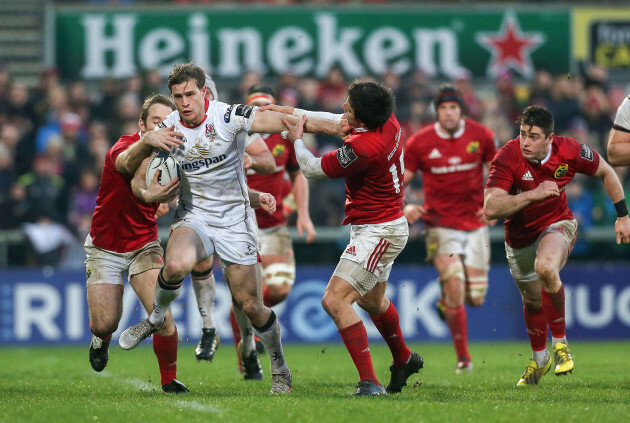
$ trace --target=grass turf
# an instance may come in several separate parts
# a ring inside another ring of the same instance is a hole
[[[553,368],[537,387],[515,388],[530,356],[529,345],[526,341],[517,343],[475,343],[471,345],[475,371],[469,374],[454,375],[455,355],[451,343],[411,345],[425,358],[425,369],[411,378],[401,394],[370,398],[353,398],[349,396],[354,390],[358,377],[350,358],[342,344],[322,345],[285,345],[285,353],[294,377],[294,392],[281,396],[270,395],[269,358],[262,356],[265,381],[242,381],[236,373],[236,357],[233,347],[227,343],[220,347],[213,363],[196,363],[193,351],[195,346],[191,341],[179,345],[178,378],[190,387],[189,395],[166,395],[161,392],[156,359],[148,345],[126,353],[112,343],[108,367],[101,373],[94,373],[88,362],[88,347],[64,347],[0,348],[0,422],[142,422],[146,421],[187,422],[219,420],[241,422],[438,422],[519,422],[523,421],[594,422],[600,423],[625,421],[630,415],[630,342],[596,342],[574,341],[571,346],[576,364],[575,374],[559,377],[553,376]],[[385,344],[373,342],[371,348],[376,373],[384,385],[388,382],[391,357]]]

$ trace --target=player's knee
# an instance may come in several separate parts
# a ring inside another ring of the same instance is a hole
[[[335,316],[339,313],[340,305],[338,300],[334,296],[327,292],[326,292],[323,297],[321,301],[322,306],[327,313],[331,316]]]
[[[262,311],[263,307],[262,303],[256,298],[248,298],[237,302],[238,304],[245,314],[250,320],[254,320]]]
[[[90,326],[93,334],[101,338],[104,338],[110,335],[116,331],[118,327],[118,322],[112,319],[108,319],[92,318]]]
[[[536,260],[535,265],[535,271],[537,275],[541,280],[545,284],[551,283],[559,278],[559,272],[555,265],[551,261],[547,260]]]
[[[183,262],[175,261],[176,260],[166,263],[162,271],[162,276],[166,283],[175,282],[183,280],[189,271],[190,269],[187,268]]]

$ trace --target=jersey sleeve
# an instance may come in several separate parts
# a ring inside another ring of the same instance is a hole
[[[226,103],[216,102],[222,108],[221,111],[223,115],[223,120],[230,130],[234,132],[249,131],[252,125],[258,107],[254,107],[246,105],[238,104],[227,105]]]
[[[614,122],[614,129],[619,130],[625,132],[630,132],[630,96],[626,97],[618,109],[616,115]]]
[[[584,144],[578,144],[577,141],[571,140],[573,145],[577,152],[574,165],[576,172],[584,173],[590,176],[594,175],[597,170],[599,166],[600,157],[598,153],[586,145]]]
[[[408,170],[414,173],[418,170],[420,162],[419,140],[418,135],[412,135],[408,140],[404,148],[404,162],[405,170]]]
[[[510,168],[510,164],[511,162],[513,167],[516,164],[510,150],[504,147],[499,150],[492,162],[488,179],[486,183],[486,189],[491,188],[499,188],[509,192],[514,182],[514,175]]]
[[[112,163],[111,164],[115,166],[116,161],[118,156],[123,152],[127,150],[132,143],[125,138],[120,138],[114,145],[110,150],[108,156],[107,154],[106,161],[109,157]]]
[[[368,157],[356,141],[358,137],[353,135],[345,142],[343,146],[336,150],[330,152],[322,157],[321,163],[322,169],[329,178],[339,178],[355,174],[362,173],[368,168]]]

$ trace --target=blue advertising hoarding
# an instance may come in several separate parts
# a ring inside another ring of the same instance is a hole
[[[85,293],[85,278],[83,272],[73,271],[7,270],[0,273],[0,346],[38,344],[88,344],[91,337]],[[561,274],[566,288],[566,312],[568,335],[571,339],[630,339],[630,286],[627,282],[630,266],[574,265],[564,269]],[[388,294],[398,309],[403,333],[408,341],[445,341],[450,339],[448,328],[438,317],[433,308],[440,292],[435,271],[428,266],[395,266],[388,288]],[[321,307],[320,300],[334,265],[313,267],[297,267],[297,283],[287,301],[274,308],[282,325],[284,342],[339,342],[340,338],[333,322]],[[489,341],[526,339],[520,297],[506,266],[496,266],[490,273],[490,288],[485,305],[479,308],[467,308],[470,340]],[[172,308],[180,336],[184,342],[196,343],[201,333],[201,323],[194,294],[189,281],[185,281],[182,293]],[[224,282],[217,282],[217,288],[215,316],[220,335],[225,341],[232,338],[229,322],[230,293]],[[128,326],[147,316],[129,285],[125,289],[123,314],[116,337]],[[370,339],[379,340],[380,336],[367,315],[361,311]],[[221,279],[220,270],[216,268],[217,281]]]

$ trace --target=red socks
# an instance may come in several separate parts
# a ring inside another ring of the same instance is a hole
[[[550,329],[551,333],[554,338],[564,338],[566,334],[565,307],[565,298],[564,287],[562,284],[560,290],[555,293],[550,293],[541,288],[542,308]]]
[[[540,351],[546,349],[547,335],[547,320],[542,307],[532,311],[524,306],[523,311],[525,322],[531,345],[533,351]]]
[[[367,333],[362,321],[361,321],[339,330],[342,339],[359,373],[360,381],[370,381],[379,384],[379,382],[375,375],[372,363],[368,342]]]
[[[169,384],[171,380],[176,379],[177,367],[177,357],[178,335],[177,328],[171,336],[161,336],[154,334],[153,337],[153,349],[158,361],[162,385]]]
[[[456,351],[458,361],[471,361],[467,343],[467,320],[465,307],[463,304],[456,308],[444,307],[444,313],[446,322],[450,330]]]
[[[393,360],[393,365],[396,367],[404,367],[409,359],[411,352],[407,346],[406,346],[399,322],[399,316],[397,310],[392,302],[390,302],[390,306],[384,314],[376,316],[371,316],[372,321],[388,345],[392,354]]]

